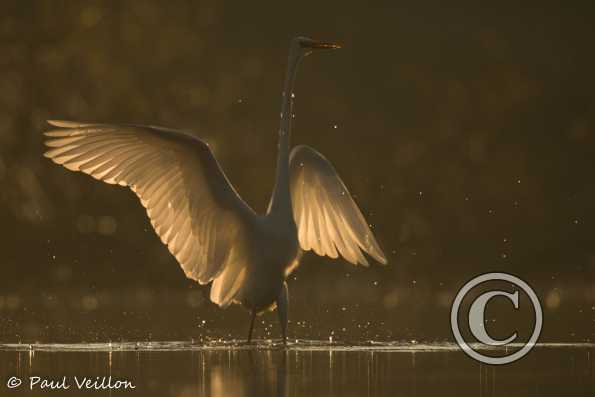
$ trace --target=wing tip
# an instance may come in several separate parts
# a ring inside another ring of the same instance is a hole
[[[383,251],[379,248],[377,250],[373,250],[373,252],[370,252],[366,251],[377,263],[385,267],[388,263],[386,256]]]

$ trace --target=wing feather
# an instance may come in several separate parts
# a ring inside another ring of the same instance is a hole
[[[183,132],[148,126],[91,124],[63,121],[48,121],[51,125],[59,128],[44,133],[49,138],[44,142],[49,149],[45,156],[71,170],[83,172],[107,183],[128,186],[139,198],[146,210],[152,225],[162,241],[176,258],[187,276],[203,284],[213,281],[211,300],[222,306],[227,306],[239,293],[246,271],[245,254],[248,232],[256,216],[234,190],[205,142]]]
[[[349,262],[370,266],[362,251],[367,253],[378,262],[386,264],[386,258],[362,214],[342,181],[329,161],[312,148],[305,146],[297,146],[292,151],[290,159],[290,177],[292,200],[295,221],[298,228],[298,238],[303,251],[312,250],[319,255],[336,258],[339,254]]]

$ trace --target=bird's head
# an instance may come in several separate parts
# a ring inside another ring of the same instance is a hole
[[[341,46],[337,44],[329,42],[324,42],[318,41],[305,37],[300,37],[295,38],[292,43],[293,49],[303,56],[309,55],[313,52],[319,50],[332,50],[341,48]]]

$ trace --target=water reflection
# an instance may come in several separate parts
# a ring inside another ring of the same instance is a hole
[[[72,387],[68,390],[53,390],[51,395],[78,395],[73,377],[110,378],[113,383],[119,380],[132,382],[136,388],[124,391],[127,395],[187,397],[206,396],[370,396],[526,396],[593,395],[595,387],[591,357],[595,345],[541,345],[522,360],[512,365],[497,367],[481,365],[448,344],[425,345],[391,344],[376,346],[334,346],[322,343],[294,344],[287,349],[262,342],[257,347],[231,343],[198,345],[182,342],[126,343],[75,345],[0,345],[0,375],[4,382],[14,375],[23,380],[23,386],[11,391],[11,395],[43,396],[49,391],[28,388],[28,378],[35,375],[47,379],[62,379],[65,375]],[[104,390],[105,395],[115,395],[118,390]],[[0,386],[2,396],[7,389],[5,383]]]
[[[288,396],[287,381],[287,371],[286,373],[288,354],[284,350],[276,352],[269,351],[263,352],[249,350],[243,353],[231,352],[218,357],[209,352],[200,352],[202,368],[200,370],[200,380],[201,392],[197,395],[224,396]],[[188,390],[182,390],[179,396],[188,396]]]

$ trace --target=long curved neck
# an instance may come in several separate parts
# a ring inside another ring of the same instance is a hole
[[[297,68],[302,58],[302,54],[296,54],[291,50],[288,61],[288,66],[284,83],[281,108],[280,119],[279,137],[277,163],[275,184],[267,214],[286,216],[292,218],[292,208],[289,181],[289,158],[291,131],[294,98],[293,91]]]

